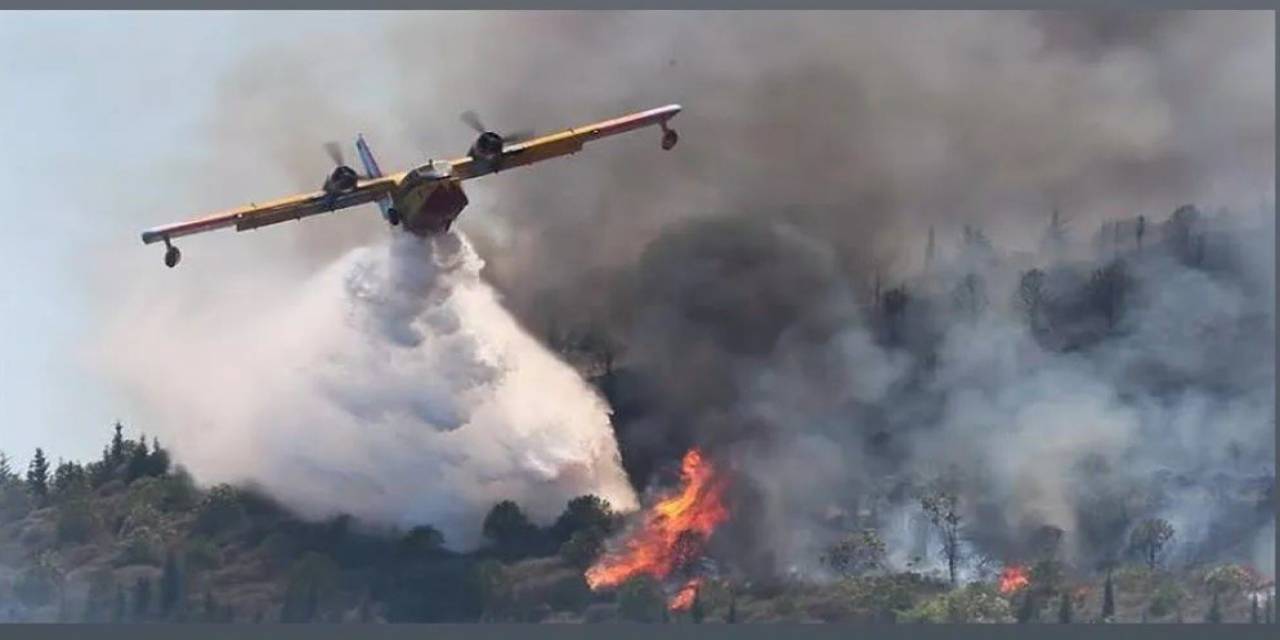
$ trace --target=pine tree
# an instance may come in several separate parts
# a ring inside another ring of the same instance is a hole
[[[37,448],[28,469],[27,476],[28,487],[34,497],[42,503],[47,498],[49,490],[49,463],[41,449]]]
[[[1111,571],[1108,569],[1104,589],[1104,598],[1102,607],[1101,616],[1104,621],[1110,620],[1115,615],[1114,591],[1113,587]]]
[[[145,475],[148,469],[149,455],[145,434],[139,440],[132,448],[126,468],[126,481],[131,482]]]
[[[1071,624],[1073,615],[1073,605],[1072,600],[1068,592],[1064,589],[1061,596],[1061,600],[1058,618],[1060,623],[1065,624]]]
[[[107,459],[113,467],[123,463],[125,458],[125,441],[122,432],[123,426],[118,420],[114,427],[114,433],[110,444],[109,455]]]
[[[1205,622],[1210,623],[1222,623],[1222,614],[1220,604],[1219,592],[1216,589],[1213,594],[1210,608],[1205,618]]]
[[[168,473],[170,466],[170,457],[167,451],[161,447],[158,439],[153,438],[153,446],[147,460],[147,475],[158,477],[162,477]]]
[[[15,473],[12,470],[8,456],[4,452],[0,451],[0,486],[6,485],[17,477]]]

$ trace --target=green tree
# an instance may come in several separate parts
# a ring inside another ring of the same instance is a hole
[[[171,462],[170,456],[167,450],[161,447],[157,439],[153,437],[152,441],[153,445],[151,451],[146,458],[145,467],[145,474],[149,476],[158,477],[163,477],[169,472]]]
[[[49,464],[41,448],[37,448],[28,468],[27,477],[27,486],[32,495],[40,505],[45,503],[49,493]]]
[[[89,486],[87,476],[83,467],[75,462],[60,462],[53,473],[52,492],[55,501],[61,501],[83,496],[88,490]]]
[[[515,559],[523,556],[536,547],[538,530],[530,521],[524,513],[513,501],[508,500],[497,503],[483,521],[482,528],[483,535],[493,542],[499,555],[507,559]]]
[[[404,558],[417,558],[433,556],[440,553],[444,547],[444,535],[437,529],[429,525],[420,525],[414,527],[400,540],[399,551]]]
[[[1147,565],[1148,569],[1153,570],[1158,566],[1162,555],[1167,549],[1169,543],[1174,536],[1174,530],[1171,524],[1161,518],[1151,518],[1140,522],[1133,530],[1130,535],[1129,545],[1132,552],[1140,556]]]
[[[572,499],[567,504],[565,510],[551,527],[551,536],[556,544],[564,544],[577,532],[590,529],[597,529],[606,534],[612,531],[614,527],[615,517],[610,504],[607,500],[594,495],[584,495]]]
[[[138,442],[134,443],[129,453],[125,474],[126,482],[132,482],[147,475],[150,467],[149,459],[150,455],[147,444],[145,435],[143,435]]]
[[[122,433],[123,427],[121,423],[117,421],[114,426],[114,432],[111,441],[107,459],[113,468],[117,467],[125,461],[125,440]]]
[[[4,486],[10,484],[18,479],[17,474],[13,472],[9,458],[3,451],[0,451],[0,486]]]

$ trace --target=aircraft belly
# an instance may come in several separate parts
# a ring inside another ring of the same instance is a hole
[[[468,200],[459,182],[455,180],[424,182],[406,189],[397,200],[397,208],[402,212],[404,229],[421,237],[447,231],[454,220],[468,204]]]

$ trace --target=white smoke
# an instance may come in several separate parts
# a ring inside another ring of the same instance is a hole
[[[246,291],[209,292],[208,308],[197,311],[175,305],[120,319],[109,360],[180,458],[203,481],[253,480],[306,515],[323,516],[342,511],[372,521],[405,525],[428,523],[439,528],[453,547],[475,544],[485,512],[498,500],[513,499],[539,521],[550,521],[573,496],[594,492],[621,509],[635,508],[636,498],[622,470],[606,404],[579,376],[522,329],[479,275],[483,263],[463,236],[453,232],[427,241],[398,232],[390,242],[354,250],[300,286],[278,286],[275,295],[249,296]]]

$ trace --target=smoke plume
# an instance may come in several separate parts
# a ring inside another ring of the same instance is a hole
[[[465,547],[476,542],[485,510],[500,500],[515,499],[537,519],[551,520],[571,497],[594,492],[625,509],[635,505],[635,497],[620,468],[606,404],[578,376],[521,329],[478,275],[483,263],[460,234],[451,233],[426,241],[401,233],[389,242],[350,252],[287,295],[272,295],[269,304],[242,306],[235,296],[215,293],[207,309],[195,314],[178,306],[155,310],[147,319],[131,318],[127,332],[153,336],[144,350],[134,344],[111,355],[119,374],[143,390],[156,423],[175,425],[164,433],[198,477],[210,481],[252,480],[307,515],[324,517],[340,511],[380,523],[436,525],[453,545]],[[182,357],[166,363],[163,355],[176,353]]]
[[[1115,555],[1136,518],[1160,516],[1175,524],[1184,560],[1241,557],[1264,569],[1273,557],[1274,409],[1274,22],[1267,14],[1229,13],[616,13],[400,14],[352,42],[309,38],[253,54],[221,84],[202,175],[240,175],[222,160],[257,148],[263,171],[242,173],[256,192],[313,187],[326,168],[316,142],[361,126],[385,167],[467,148],[458,112],[473,107],[494,127],[551,129],[671,102],[683,103],[680,146],[666,154],[644,133],[590,145],[581,155],[476,181],[461,225],[486,263],[479,277],[493,284],[521,325],[558,350],[584,342],[608,346],[610,370],[599,382],[612,407],[621,460],[632,486],[642,491],[691,445],[699,445],[738,477],[719,552],[755,570],[814,569],[821,548],[849,527],[867,521],[881,530],[899,567],[916,555],[937,562],[912,494],[929,478],[948,475],[961,493],[972,551],[1009,560],[1026,553],[1028,532],[1047,525],[1064,530],[1064,553],[1082,565]],[[389,493],[367,504],[432,520],[472,497],[385,471],[445,467],[460,453],[509,481],[474,499],[512,498],[546,513],[545,479],[500,451],[540,439],[514,414],[491,422],[492,440],[449,427],[513,404],[475,399],[493,372],[487,339],[514,320],[498,314],[441,316],[408,292],[425,292],[428,273],[401,273],[375,249],[346,253],[376,240],[373,214],[230,238],[213,274],[164,285],[180,313],[150,299],[117,314],[153,336],[181,335],[148,359],[200,358],[185,343],[209,345],[205,358],[239,363],[176,393],[183,368],[132,372],[144,405],[182,403],[190,432],[215,443],[180,447],[182,458],[204,455],[210,473],[255,475],[274,465],[300,502],[325,505],[328,488],[384,485]],[[565,381],[569,401],[553,405],[590,436],[573,461],[611,459],[604,410],[578,381]],[[224,455],[241,436],[207,426],[210,414],[229,424],[259,425],[285,419],[272,401],[300,388],[309,399],[293,429],[249,430],[276,443],[230,459]],[[512,376],[496,387],[521,403],[560,397],[543,380]],[[409,421],[420,423],[418,448],[346,423]],[[338,300],[353,301],[364,333],[338,322]],[[247,320],[278,329],[230,338],[224,325]],[[1043,272],[1031,313],[1020,294],[1031,269]],[[625,505],[631,495],[602,469],[596,483]],[[317,268],[306,289],[329,293],[275,299]],[[346,285],[377,274],[370,298]],[[337,374],[331,355],[366,378]],[[531,345],[532,360],[567,372]],[[476,331],[484,340],[428,337]],[[438,330],[404,322],[417,311]],[[1170,215],[1186,202],[1200,208],[1175,220]],[[1138,215],[1147,226],[1142,248],[1135,237]],[[451,443],[471,437],[485,454]],[[293,456],[332,442],[325,455]]]

